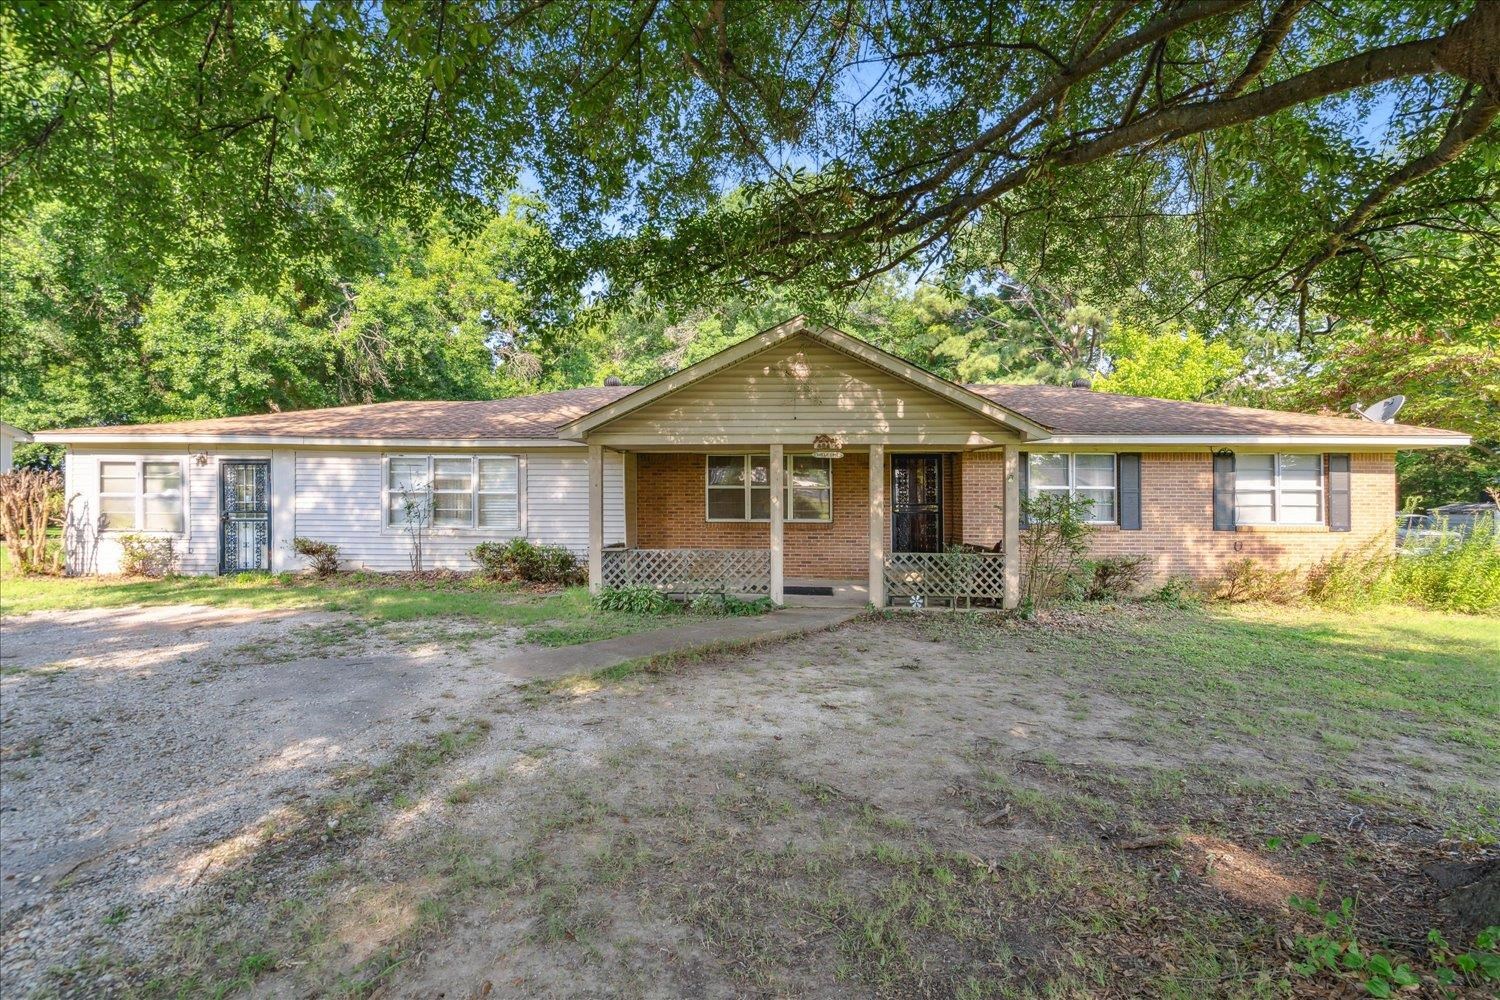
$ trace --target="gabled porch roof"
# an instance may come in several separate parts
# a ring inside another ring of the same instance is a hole
[[[849,358],[853,364],[873,368],[925,394],[980,417],[985,426],[999,425],[1024,441],[1047,437],[1048,429],[1037,422],[966,387],[953,383],[831,327],[813,323],[801,314],[692,365],[560,426],[558,437],[577,441],[623,418],[638,413],[669,396],[696,385],[797,337],[817,343]]]

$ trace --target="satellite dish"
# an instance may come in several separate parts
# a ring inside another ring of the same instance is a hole
[[[1398,394],[1375,403],[1368,407],[1362,407],[1357,404],[1352,407],[1354,411],[1367,420],[1378,423],[1392,423],[1405,402],[1405,396]]]

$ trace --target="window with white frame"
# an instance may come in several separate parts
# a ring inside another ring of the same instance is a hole
[[[1115,454],[1077,453],[1030,453],[1027,459],[1027,494],[1033,498],[1046,493],[1055,493],[1092,501],[1086,520],[1090,523],[1116,523],[1117,466]]]
[[[770,463],[768,455],[709,455],[706,460],[706,520],[711,521],[768,521],[770,516]],[[804,455],[787,455],[785,459],[784,492],[784,512],[787,521],[827,522],[832,520],[832,465],[830,459]]]
[[[386,524],[391,527],[404,528],[411,517],[422,519],[433,529],[480,529],[496,531],[515,531],[519,529],[519,459],[515,456],[400,455],[386,459],[385,496]]]
[[[1318,454],[1236,454],[1235,459],[1235,519],[1238,524],[1319,524],[1323,522],[1323,481],[1322,456]]]
[[[141,531],[180,534],[184,531],[182,464],[175,461],[127,460],[104,460],[99,463],[99,509],[103,529],[114,531]]]

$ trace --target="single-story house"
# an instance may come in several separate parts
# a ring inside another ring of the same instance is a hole
[[[26,443],[32,441],[32,435],[25,430],[0,420],[0,473],[11,471],[14,461],[14,446],[18,443]]]
[[[796,317],[645,387],[610,385],[490,401],[386,403],[172,423],[40,431],[35,439],[67,445],[68,562],[73,573],[116,570],[122,534],[145,533],[173,538],[185,573],[299,569],[290,541],[298,535],[338,544],[347,567],[407,570],[413,526],[423,529],[426,567],[473,568],[467,552],[478,542],[518,537],[568,547],[587,560],[591,587],[643,583],[680,591],[721,587],[775,598],[828,588],[859,603],[904,601],[912,596],[1017,601],[1021,495],[1055,491],[1091,499],[1095,555],[1146,555],[1153,577],[1211,578],[1230,560],[1251,556],[1278,566],[1308,565],[1344,547],[1394,539],[1396,450],[1464,446],[1463,433],[1358,419],[1130,397],[1063,385],[956,385],[837,330]]]

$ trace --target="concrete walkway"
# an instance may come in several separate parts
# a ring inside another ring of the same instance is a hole
[[[637,659],[677,654],[692,654],[790,638],[836,626],[863,614],[863,608],[811,608],[793,607],[758,616],[722,619],[679,627],[669,626],[650,631],[577,645],[517,652],[500,657],[491,666],[522,683],[592,673]]]

